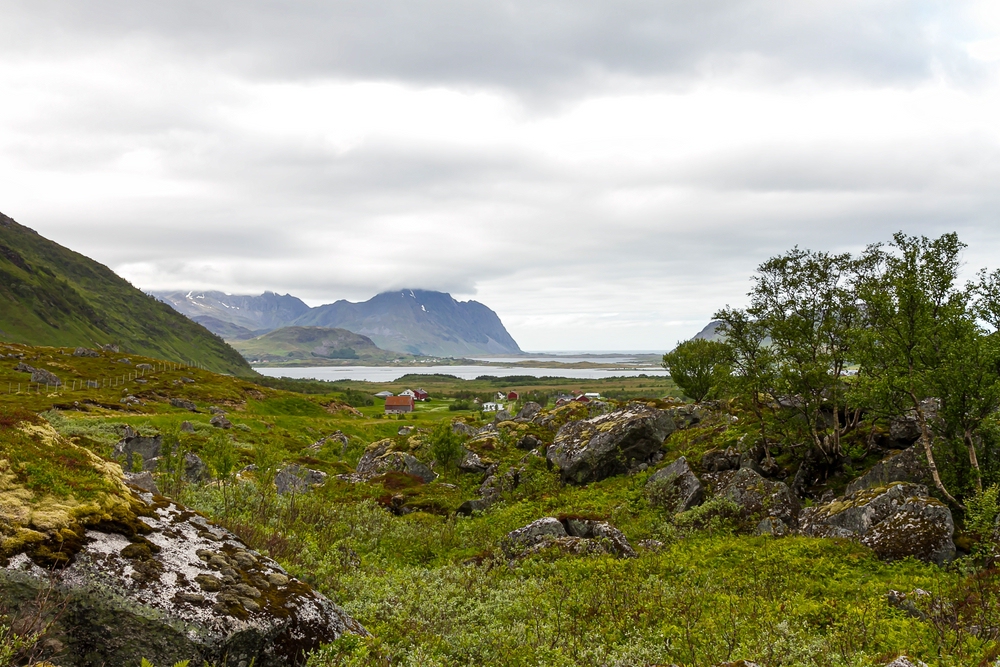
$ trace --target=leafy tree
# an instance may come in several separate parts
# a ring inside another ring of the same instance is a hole
[[[457,464],[462,456],[464,439],[462,435],[453,431],[450,421],[444,419],[436,426],[429,439],[429,446],[431,454],[438,463],[446,468]]]
[[[205,452],[207,462],[221,483],[222,488],[225,514],[229,515],[229,507],[228,488],[239,460],[235,444],[227,433],[215,433],[206,445]]]
[[[861,258],[859,266],[858,294],[863,303],[865,322],[861,332],[859,350],[862,367],[858,385],[859,394],[870,408],[897,415],[904,409],[913,410],[920,430],[920,439],[935,486],[953,505],[962,506],[944,485],[934,455],[930,408],[946,380],[947,366],[962,347],[950,337],[968,327],[962,322],[969,317],[968,293],[956,287],[960,253],[964,247],[954,232],[935,239],[908,236],[899,232],[887,248],[880,244],[870,245]]]
[[[664,355],[662,359],[662,366],[669,371],[672,379],[688,397],[697,402],[716,395],[729,373],[730,349],[726,344],[702,339],[692,339],[678,344],[674,350]]]

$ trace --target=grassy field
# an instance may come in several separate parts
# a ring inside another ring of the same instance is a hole
[[[0,346],[0,353],[25,356],[0,360],[0,412],[23,409],[42,414],[62,435],[107,458],[126,424],[145,434],[162,433],[214,466],[220,441],[234,446],[238,469],[255,462],[259,472],[191,486],[164,473],[160,487],[224,525],[341,604],[373,634],[371,638],[344,637],[310,658],[314,667],[338,665],[710,665],[747,658],[771,666],[881,666],[902,652],[936,666],[993,666],[1000,655],[1000,579],[968,558],[944,569],[911,560],[886,564],[855,543],[799,537],[754,537],[711,504],[676,516],[649,503],[643,490],[651,470],[578,487],[563,485],[542,459],[516,447],[516,442],[528,432],[550,443],[554,432],[536,425],[504,422],[492,436],[468,445],[500,475],[517,470],[518,480],[489,511],[466,516],[455,513],[462,501],[475,497],[484,476],[437,464],[438,479],[430,483],[394,472],[357,485],[333,476],[351,471],[369,444],[384,439],[428,464],[434,426],[457,419],[478,427],[493,417],[473,410],[450,410],[458,402],[509,390],[551,399],[555,394],[597,390],[605,396],[663,398],[677,393],[667,379],[643,378],[583,381],[528,378],[463,380],[423,375],[390,383],[255,382],[194,369],[158,365],[156,360],[107,354],[97,358],[73,357],[68,349]],[[508,559],[501,546],[507,532],[541,517],[562,515],[606,519],[622,530],[638,550],[637,559],[579,556],[548,550],[526,559]],[[740,423],[719,419],[667,439],[664,463],[683,454],[694,460],[709,449],[740,441]],[[307,493],[279,496],[271,483],[274,470],[291,461],[332,474],[323,486]],[[28,375],[12,369],[19,362],[48,369],[65,381],[101,380],[100,389],[4,392]],[[433,398],[402,419],[385,417],[373,392],[425,387]],[[556,424],[587,416],[587,407],[576,403],[556,409],[549,403]],[[226,432],[209,425],[211,406],[224,408],[234,427]],[[889,604],[889,591],[905,592],[915,605],[910,611]],[[171,398],[192,401],[197,411],[171,405]],[[155,367],[130,380],[142,362]],[[192,422],[194,433],[180,431],[183,421]],[[348,442],[323,438],[340,431]],[[104,386],[118,376],[119,386]]]

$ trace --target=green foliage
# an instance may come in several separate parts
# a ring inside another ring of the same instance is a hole
[[[447,468],[456,465],[462,457],[464,439],[462,435],[453,431],[451,423],[447,421],[442,421],[436,426],[429,439],[429,450],[432,457],[441,465]]]
[[[973,554],[979,556],[989,556],[997,547],[1000,537],[1000,485],[994,484],[966,500],[965,525],[966,531],[973,536],[976,542],[974,547]]]
[[[694,339],[678,344],[676,348],[663,356],[662,366],[670,372],[671,377],[687,396],[697,402],[713,397],[717,397],[721,387],[730,373],[730,348],[724,343],[699,339]]]
[[[449,404],[448,411],[467,411],[473,409],[474,405],[470,401],[464,400],[456,400]]]

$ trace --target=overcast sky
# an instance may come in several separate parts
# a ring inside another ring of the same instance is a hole
[[[217,289],[236,293],[289,292],[314,305],[405,287],[442,290],[489,305],[525,350],[665,349],[697,332],[720,306],[742,304],[755,265],[797,244],[814,249],[855,250],[899,231],[931,235],[954,230],[970,245],[965,257],[969,269],[1000,266],[1000,2],[809,0],[425,0],[159,0],[0,0],[0,210],[47,237],[105,263],[142,290]]]

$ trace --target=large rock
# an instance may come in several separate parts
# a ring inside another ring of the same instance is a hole
[[[743,517],[749,519],[758,519],[771,518],[779,520],[791,527],[795,526],[800,507],[798,499],[784,483],[766,479],[753,469],[748,467],[730,474],[718,494],[731,500],[738,506]]]
[[[82,357],[99,357],[100,353],[95,350],[83,347],[78,347],[73,351],[73,356]]]
[[[232,425],[231,421],[227,418],[225,414],[216,414],[211,418],[209,423],[213,426],[217,428],[226,429],[231,429],[233,425]]]
[[[89,482],[100,481],[98,493],[81,503],[71,495],[55,496],[48,491],[19,486],[15,479],[5,479],[5,501],[0,507],[0,597],[7,613],[21,620],[49,624],[46,659],[63,667],[96,667],[106,665],[138,665],[142,657],[162,666],[185,660],[228,667],[253,664],[263,667],[303,664],[305,653],[348,632],[364,634],[364,629],[334,604],[285,572],[276,563],[250,550],[238,538],[199,515],[153,493],[129,489],[120,468],[65,440],[45,423],[23,423],[18,426],[22,438],[30,439],[39,461],[74,461],[73,470],[52,468],[61,483],[86,472]],[[38,602],[47,599],[55,602],[38,613]]]
[[[499,423],[512,420],[512,416],[508,411],[504,409],[505,410],[499,410],[495,415],[493,422],[495,423]]]
[[[30,381],[35,383],[44,384],[51,386],[60,386],[62,383],[59,378],[48,370],[35,368],[37,369],[32,369]]]
[[[452,423],[452,432],[467,437],[473,437],[478,430],[461,421],[456,421]]]
[[[357,464],[355,477],[357,481],[364,481],[389,472],[401,472],[419,477],[426,482],[432,482],[438,476],[430,468],[408,453],[395,451],[391,449],[394,443],[390,438],[371,444]]]
[[[547,450],[547,459],[559,470],[564,481],[577,484],[588,483],[626,472],[639,463],[647,461],[661,449],[664,439],[677,428],[671,413],[639,405],[631,405],[626,408],[585,420],[570,422],[561,427]]]
[[[183,477],[185,481],[192,483],[202,482],[211,478],[207,465],[198,455],[188,451],[184,455],[184,470]]]
[[[886,486],[893,482],[906,482],[918,484],[925,484],[929,479],[929,471],[922,453],[918,452],[915,446],[901,451],[894,452],[875,465],[867,472],[847,485],[845,493],[848,495],[860,490]]]
[[[914,410],[909,410],[903,415],[896,417],[890,423],[890,437],[894,440],[907,444],[915,442],[921,435],[918,419]],[[940,408],[940,402],[935,398],[928,398],[921,401],[921,408],[929,424],[933,425],[937,418]]]
[[[464,472],[473,473],[484,473],[488,470],[489,465],[483,462],[481,458],[473,451],[463,448],[461,458],[458,464],[458,469]]]
[[[291,492],[300,493],[325,483],[328,474],[323,472],[303,467],[296,464],[291,464],[280,470],[275,477],[274,483],[279,494],[283,494]]]
[[[196,404],[191,401],[186,399],[176,398],[171,398],[169,402],[171,406],[183,409],[194,412],[197,412],[197,408]]]
[[[502,542],[502,548],[507,556],[526,556],[545,548],[555,546],[568,553],[578,554],[605,553],[622,557],[635,557],[636,553],[622,533],[609,523],[590,519],[543,517],[523,527],[509,532]]]
[[[143,437],[127,426],[124,436],[115,446],[112,453],[113,458],[120,462],[126,470],[155,470],[162,450],[162,435]]]
[[[524,420],[531,421],[541,410],[541,405],[536,402],[530,401],[525,403],[516,415],[515,420]]]
[[[929,495],[926,486],[897,482],[884,487],[860,490],[827,504],[805,509],[800,516],[800,529],[806,535],[852,539],[868,546],[883,560],[896,560],[910,556],[923,560],[941,564],[954,560],[956,549],[953,541],[954,523],[950,509]]]
[[[659,470],[648,479],[646,486],[647,495],[651,502],[673,512],[683,512],[696,505],[700,504],[704,496],[704,487],[687,463],[686,458],[682,456],[667,466]]]

